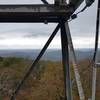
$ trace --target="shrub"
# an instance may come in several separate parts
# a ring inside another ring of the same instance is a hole
[[[3,61],[3,57],[0,57],[0,62],[2,62]]]
[[[3,63],[2,62],[3,66],[8,67],[13,64],[21,62],[22,58],[10,57],[6,58],[4,58]]]

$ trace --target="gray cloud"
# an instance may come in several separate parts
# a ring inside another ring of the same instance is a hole
[[[1,28],[0,32],[0,36],[2,36],[2,35],[6,37],[14,36],[14,34],[16,38],[16,36],[25,37],[33,37],[38,36],[36,37],[41,36],[47,36],[51,34],[56,26],[56,24],[47,24],[49,25],[41,24],[35,24],[29,23],[31,24],[27,23],[29,24],[25,23],[27,24],[23,23],[25,24],[20,23],[22,24],[0,24]]]
[[[0,37],[0,40],[6,39],[4,37]]]
[[[79,14],[77,19],[76,19],[71,22],[70,21],[70,26],[72,34],[72,35],[77,36],[93,36],[95,32],[95,26],[96,20],[96,16],[97,10],[96,12],[97,4],[97,0],[96,1],[90,8],[86,9],[83,13]]]
[[[26,38],[30,38],[39,37],[44,37],[45,36],[46,37],[50,34],[45,33],[41,32],[43,33],[34,33],[32,32],[31,34],[27,34],[22,37]]]

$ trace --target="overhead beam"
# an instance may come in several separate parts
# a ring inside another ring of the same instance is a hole
[[[68,18],[74,11],[73,7],[68,5],[58,6],[52,5],[54,4],[50,5],[38,4],[40,5],[0,5],[0,22],[44,22],[46,20],[49,22],[58,22],[58,21],[60,17],[64,17],[64,18],[68,19]]]

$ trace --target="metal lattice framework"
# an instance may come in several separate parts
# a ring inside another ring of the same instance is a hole
[[[46,19],[47,21],[48,22],[59,22],[60,17],[62,17],[67,20],[71,15],[78,7],[82,2],[84,0],[70,0],[70,3],[68,4],[65,3],[65,0],[60,0],[55,0],[55,4],[48,4],[46,0],[41,0],[44,1],[45,4],[36,4],[38,5],[34,4],[30,5],[31,4],[25,5],[0,5],[0,22],[18,22],[16,23],[21,22],[36,22],[34,23],[39,22],[37,23],[41,22],[45,22]],[[57,1],[57,3],[58,5],[56,5],[56,1]]]
[[[37,64],[40,59],[43,55],[51,42],[60,28],[61,31],[61,38],[62,54],[62,58],[64,73],[65,92],[65,100],[73,100],[72,91],[72,87],[70,75],[69,57],[69,54],[73,55],[72,56],[73,68],[74,68],[75,76],[76,81],[80,98],[80,100],[85,100],[84,92],[82,86],[80,79],[80,76],[78,71],[77,62],[71,37],[70,30],[68,25],[68,21],[71,16],[75,11],[81,4],[84,0],[69,0],[69,2],[67,5],[66,0],[55,0],[54,4],[50,4],[45,0],[40,0],[45,4],[41,4],[33,5],[35,4],[29,5],[0,5],[0,22],[16,22],[18,23],[23,22],[28,23],[26,22],[35,23],[42,23],[46,22],[51,23],[58,23],[57,27],[55,29],[45,45],[35,60],[32,64],[28,71],[26,73],[23,78],[18,85],[16,89],[12,95],[10,99],[11,100],[15,100],[15,97],[19,91],[21,87],[26,80],[29,76],[34,68]],[[91,5],[91,2],[89,2],[83,10],[80,11],[82,12],[86,7]],[[91,1],[93,2],[95,0],[87,0],[87,1]],[[69,48],[70,48],[70,52],[69,53]],[[93,85],[94,87],[96,86],[94,85]],[[92,94],[95,95],[95,93]],[[94,100],[96,99],[91,99]]]

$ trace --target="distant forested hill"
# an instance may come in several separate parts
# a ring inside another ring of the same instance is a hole
[[[5,57],[13,56],[18,57],[30,58],[35,59],[38,54],[39,54],[40,50],[38,49],[39,50],[32,49],[34,50],[0,50],[0,56]],[[49,50],[51,49],[47,50],[42,59],[45,60],[55,60],[56,61],[61,60],[61,51],[59,50]],[[78,49],[80,50],[75,50],[76,54],[78,60],[86,59],[87,58],[91,58],[93,54],[93,49]],[[100,49],[98,52],[98,59],[100,56]]]

